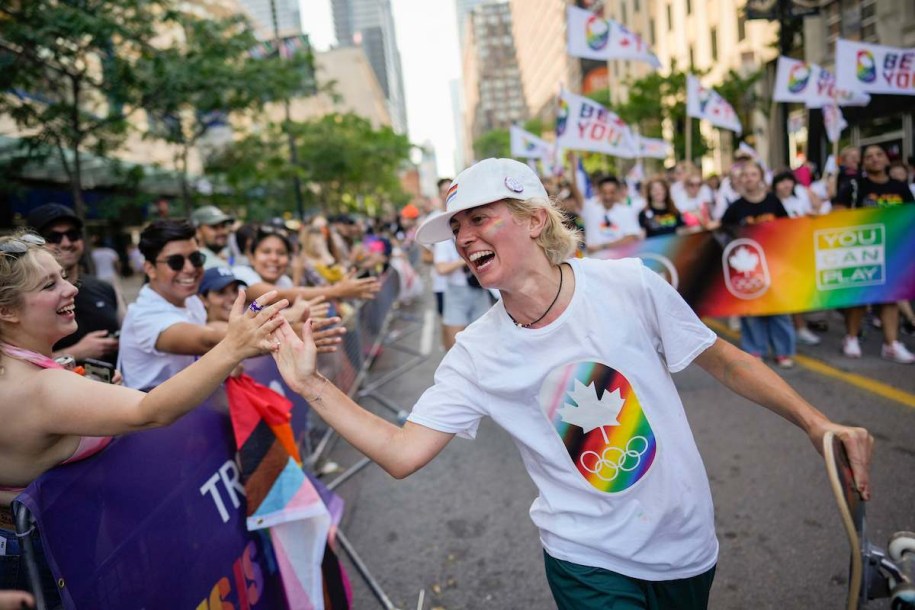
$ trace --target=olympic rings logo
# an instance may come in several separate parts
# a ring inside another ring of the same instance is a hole
[[[641,458],[649,448],[649,441],[643,436],[635,436],[628,441],[625,450],[618,447],[608,446],[599,454],[589,450],[582,453],[578,461],[581,467],[603,481],[608,483],[616,479],[620,472],[629,472],[637,468],[641,462]]]

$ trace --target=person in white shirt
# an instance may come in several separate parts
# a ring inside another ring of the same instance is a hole
[[[621,184],[615,176],[607,176],[599,179],[596,196],[585,200],[581,214],[585,230],[585,242],[588,254],[611,248],[621,246],[641,239],[642,232],[638,222],[638,210],[624,204],[621,195]]]
[[[702,182],[701,175],[697,172],[686,175],[681,183],[682,187],[675,196],[673,187],[671,190],[671,195],[677,208],[683,216],[684,221],[687,227],[710,230],[717,227],[717,223],[712,220],[711,216],[714,203],[714,195],[710,187]]]
[[[461,334],[436,371],[435,383],[422,395],[402,428],[364,410],[318,372],[308,325],[300,338],[285,324],[277,332],[281,346],[275,357],[284,380],[349,442],[398,479],[408,476],[430,462],[457,435],[473,438],[483,417],[490,417],[510,434],[539,493],[529,512],[540,532],[549,583],[560,610],[621,607],[706,608],[718,554],[713,505],[707,477],[671,374],[696,362],[724,385],[798,425],[818,449],[826,432],[832,429],[847,447],[858,488],[869,497],[868,467],[873,440],[865,429],[837,425],[809,404],[763,363],[719,338],[704,325],[671,286],[637,260],[568,259],[577,242],[535,174],[526,165],[510,159],[487,159],[463,171],[454,181],[458,188],[444,213],[422,224],[416,238],[423,242],[451,241],[484,288],[499,288],[503,299]]]
[[[789,170],[775,175],[772,182],[772,191],[780,200],[791,218],[820,215],[823,202],[821,198],[811,189],[798,184],[794,173]]]

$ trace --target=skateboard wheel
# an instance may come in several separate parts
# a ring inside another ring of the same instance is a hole
[[[915,533],[906,531],[902,531],[894,533],[888,542],[887,551],[891,559],[896,562],[900,561],[905,553],[915,553]]]
[[[891,593],[891,610],[911,610],[915,609],[915,585],[908,583],[903,583],[894,588]]]

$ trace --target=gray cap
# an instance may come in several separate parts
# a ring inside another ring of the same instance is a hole
[[[211,226],[221,224],[227,221],[235,221],[234,217],[227,215],[214,205],[208,205],[194,210],[191,215],[191,220],[196,228],[202,225]]]

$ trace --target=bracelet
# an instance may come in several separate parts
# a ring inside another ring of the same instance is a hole
[[[314,403],[321,400],[324,390],[327,384],[328,380],[325,376],[319,374],[323,381],[315,396],[305,398],[308,403]]]

